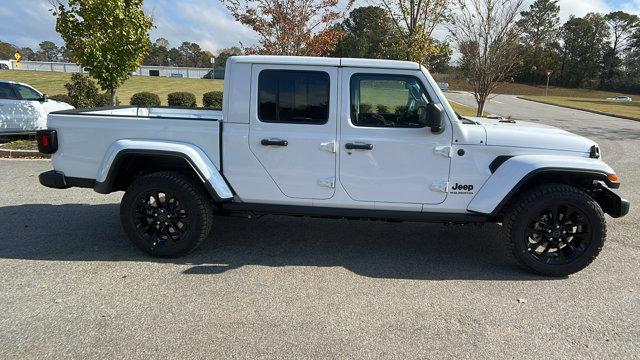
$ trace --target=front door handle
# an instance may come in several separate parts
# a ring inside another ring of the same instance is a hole
[[[288,141],[279,139],[262,139],[261,141],[261,145],[266,146],[286,146],[288,145]]]
[[[373,149],[373,145],[371,144],[351,143],[346,143],[345,145],[345,149],[350,150],[358,149],[359,150],[371,150]]]

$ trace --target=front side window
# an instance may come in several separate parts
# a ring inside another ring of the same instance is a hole
[[[324,124],[328,121],[329,111],[330,80],[327,72],[276,70],[264,70],[259,74],[258,87],[258,113],[260,121],[265,122],[317,124]]]
[[[33,89],[29,87],[21,85],[15,84],[17,85],[14,85],[17,91],[20,95],[23,100],[40,100],[42,97],[42,95]]]
[[[429,97],[418,79],[412,76],[394,75],[379,75],[357,74],[351,77],[350,86],[351,108],[351,121],[354,126],[365,127],[419,128],[427,126],[426,107],[429,101]]]
[[[5,99],[14,100],[18,99],[10,83],[0,83],[0,99]]]

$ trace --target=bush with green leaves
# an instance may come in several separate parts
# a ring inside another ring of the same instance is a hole
[[[203,106],[206,108],[222,109],[223,97],[223,92],[221,91],[210,91],[212,92],[208,92],[203,95]]]
[[[100,95],[98,87],[93,80],[89,77],[80,73],[75,73],[71,75],[71,80],[64,85],[68,92],[68,95],[71,101],[70,104],[76,108],[87,108],[96,107]]]
[[[135,93],[131,98],[130,105],[145,107],[161,106],[161,101],[158,95],[154,93],[148,92],[141,92]]]
[[[110,106],[111,98],[110,94],[105,92],[98,95],[95,102],[95,107],[108,107]],[[118,97],[116,97],[115,100],[115,105],[120,105],[120,101]]]
[[[58,94],[50,96],[49,95],[49,99],[56,101],[58,101],[70,104],[72,103],[72,100],[70,96],[66,94]]]
[[[176,92],[168,94],[168,106],[185,107],[196,107],[196,98],[193,93],[185,92]]]

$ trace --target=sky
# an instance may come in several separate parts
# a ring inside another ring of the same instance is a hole
[[[144,0],[144,11],[153,18],[156,28],[151,31],[151,40],[162,36],[170,41],[171,46],[178,46],[182,41],[196,42],[205,49],[214,52],[226,47],[237,46],[241,43],[246,46],[256,45],[256,35],[252,30],[236,22],[228,13],[218,0]],[[0,40],[12,43],[21,47],[29,47],[36,50],[40,41],[49,40],[62,46],[62,40],[55,31],[55,20],[50,11],[51,6],[49,0],[0,0],[0,4],[5,3],[20,3],[20,6],[0,6]],[[561,21],[567,20],[570,15],[582,16],[590,12],[606,13],[611,11],[622,10],[640,15],[640,0],[559,0]],[[363,0],[357,2],[363,5],[373,4],[375,0]],[[439,31],[434,35],[442,40],[446,31]],[[526,8],[534,0],[526,0]]]

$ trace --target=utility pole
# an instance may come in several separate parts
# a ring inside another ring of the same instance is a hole
[[[552,73],[552,70],[548,69],[546,71],[546,77],[547,75],[546,81],[546,85],[545,96],[548,96],[548,90],[550,77]]]

